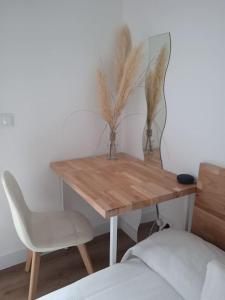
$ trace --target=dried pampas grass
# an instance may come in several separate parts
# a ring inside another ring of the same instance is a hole
[[[113,123],[113,109],[111,101],[111,98],[107,83],[106,77],[103,72],[99,69],[97,71],[97,77],[99,96],[100,101],[101,113],[103,118],[110,126],[111,127]]]
[[[132,41],[130,31],[127,25],[124,25],[118,33],[117,35],[116,44],[116,59],[115,63],[116,71],[116,87],[117,91],[118,91],[123,74],[124,67],[126,62],[126,60],[132,48]]]
[[[135,83],[138,73],[139,68],[141,63],[143,46],[141,43],[139,46],[133,48],[127,58],[124,66],[122,78],[121,78],[119,87],[116,98],[114,110],[114,118],[117,119],[119,118],[126,104],[127,104],[128,98],[131,94],[136,86]]]
[[[165,73],[166,63],[166,49],[167,48],[163,47],[160,52],[156,60],[155,67],[147,74],[145,82],[145,90],[147,105],[147,124],[148,128],[151,128],[152,123],[155,117],[156,117],[157,107],[160,101],[161,91],[162,91],[163,81]]]
[[[116,130],[119,124],[119,119],[123,110],[127,103],[129,97],[138,83],[136,81],[142,58],[142,52],[143,46],[142,44],[136,47],[132,48],[131,41],[130,33],[128,27],[124,26],[121,30],[117,38],[117,42],[116,71],[116,80],[117,84],[116,89],[116,94],[113,100],[109,91],[109,87],[105,76],[102,70],[98,69],[97,74],[97,79],[99,94],[100,103],[102,116],[112,130]]]

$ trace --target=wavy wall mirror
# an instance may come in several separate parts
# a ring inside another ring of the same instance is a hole
[[[143,134],[143,144],[144,160],[158,167],[162,167],[161,152],[161,145],[163,132],[165,127],[167,111],[166,106],[166,101],[165,97],[164,90],[165,77],[169,62],[171,50],[171,42],[170,33],[165,33],[159,35],[153,36],[148,39],[147,44],[148,63],[145,78],[145,93],[147,109],[147,113],[146,122]]]

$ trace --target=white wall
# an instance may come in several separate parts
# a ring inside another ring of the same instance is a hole
[[[171,32],[172,42],[172,48],[171,59],[166,79],[165,91],[168,110],[167,122],[162,145],[164,168],[178,173],[185,172],[197,175],[199,163],[205,161],[225,165],[225,140],[224,136],[225,128],[225,91],[224,87],[225,79],[225,0],[210,1],[200,0],[183,1],[179,0],[123,0],[123,21],[129,25],[132,33],[137,41],[148,38],[149,36],[166,32]],[[139,120],[137,127],[131,119],[126,122],[123,133],[125,137],[123,147],[125,151],[130,151],[135,155],[141,157],[142,153],[140,141],[144,124],[144,117],[140,116],[135,119]],[[177,227],[184,227],[186,208],[186,202],[182,200],[176,200],[174,206],[169,203],[161,206],[160,212]],[[134,97],[129,106],[128,111],[145,111],[144,100],[140,95],[138,102]]]
[[[49,161],[90,155],[105,152],[107,144],[106,135],[99,146],[97,141],[104,126],[99,117],[91,113],[81,113],[75,114],[64,123],[65,118],[74,110],[85,108],[96,110],[97,104],[95,77],[96,66],[100,63],[101,57],[106,65],[110,60],[114,34],[121,21],[121,2],[106,0],[81,0],[77,1],[69,0],[19,0],[0,0],[0,112],[11,112],[15,114],[15,127],[6,129],[0,128],[0,170],[9,169],[15,174],[23,190],[27,202],[32,209],[39,210],[61,209],[62,205],[60,201],[59,182],[57,178],[49,169]],[[0,190],[0,268],[6,266],[24,258],[23,245],[19,242],[12,223],[9,208],[1,187]],[[88,216],[93,225],[99,226],[105,221],[91,209],[83,206],[78,203],[77,208],[83,210]],[[66,196],[72,199],[71,193],[66,190]]]
[[[30,208],[40,210],[61,209],[62,205],[59,198],[59,183],[56,176],[49,170],[48,163],[53,160],[91,155],[95,152],[100,153],[106,150],[106,135],[98,148],[96,140],[103,127],[103,122],[96,116],[90,113],[76,113],[64,123],[65,118],[74,110],[84,108],[95,109],[97,104],[95,80],[95,70],[101,56],[106,64],[110,61],[114,33],[122,18],[129,26],[136,42],[147,38],[152,35],[170,31],[172,38],[172,54],[165,87],[168,110],[168,118],[163,140],[163,159],[165,168],[177,172],[187,171],[196,175],[200,161],[207,161],[225,165],[225,141],[224,137],[225,123],[225,91],[223,87],[225,80],[225,20],[224,16],[225,4],[223,0],[212,1],[148,0],[123,0],[123,8],[119,0],[63,0],[0,0],[0,112],[11,112],[15,114],[15,128],[0,129],[0,170],[9,169],[17,176]],[[0,268],[24,258],[23,246],[19,241],[14,230],[8,206],[2,190],[0,187]],[[145,121],[144,113],[146,112],[143,90],[139,89],[131,100],[127,111],[142,114],[131,117],[123,123],[123,149],[142,159],[142,132]],[[66,205],[83,211],[100,232],[105,221],[83,202],[72,194],[69,188],[65,186]],[[186,205],[185,201],[179,200],[174,205],[166,204],[161,208],[161,212],[178,227],[184,227]],[[131,223],[136,225],[141,216],[140,210],[136,215],[132,214]],[[130,222],[126,215],[125,221]]]

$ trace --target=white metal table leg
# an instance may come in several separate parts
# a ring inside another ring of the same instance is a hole
[[[118,216],[113,216],[115,217],[110,217],[110,260],[109,262],[110,266],[116,263],[117,257],[117,236],[118,220]]]
[[[187,213],[186,226],[186,230],[189,232],[191,232],[192,220],[193,211],[195,200],[195,194],[192,194],[188,196],[187,209]]]

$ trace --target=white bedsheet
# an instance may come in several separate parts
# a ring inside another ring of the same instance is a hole
[[[207,264],[214,258],[225,262],[225,252],[206,242],[190,233],[170,229],[154,234],[142,242],[129,249],[125,255],[121,263],[105,269],[86,277],[71,285],[50,294],[40,299],[43,300],[141,300],[178,300],[182,299],[189,300],[199,300],[201,295],[206,273]]]
[[[81,280],[66,287],[49,294],[38,299],[43,300],[117,300],[183,300],[167,282],[137,258],[133,258],[121,264],[117,264],[86,277]]]

